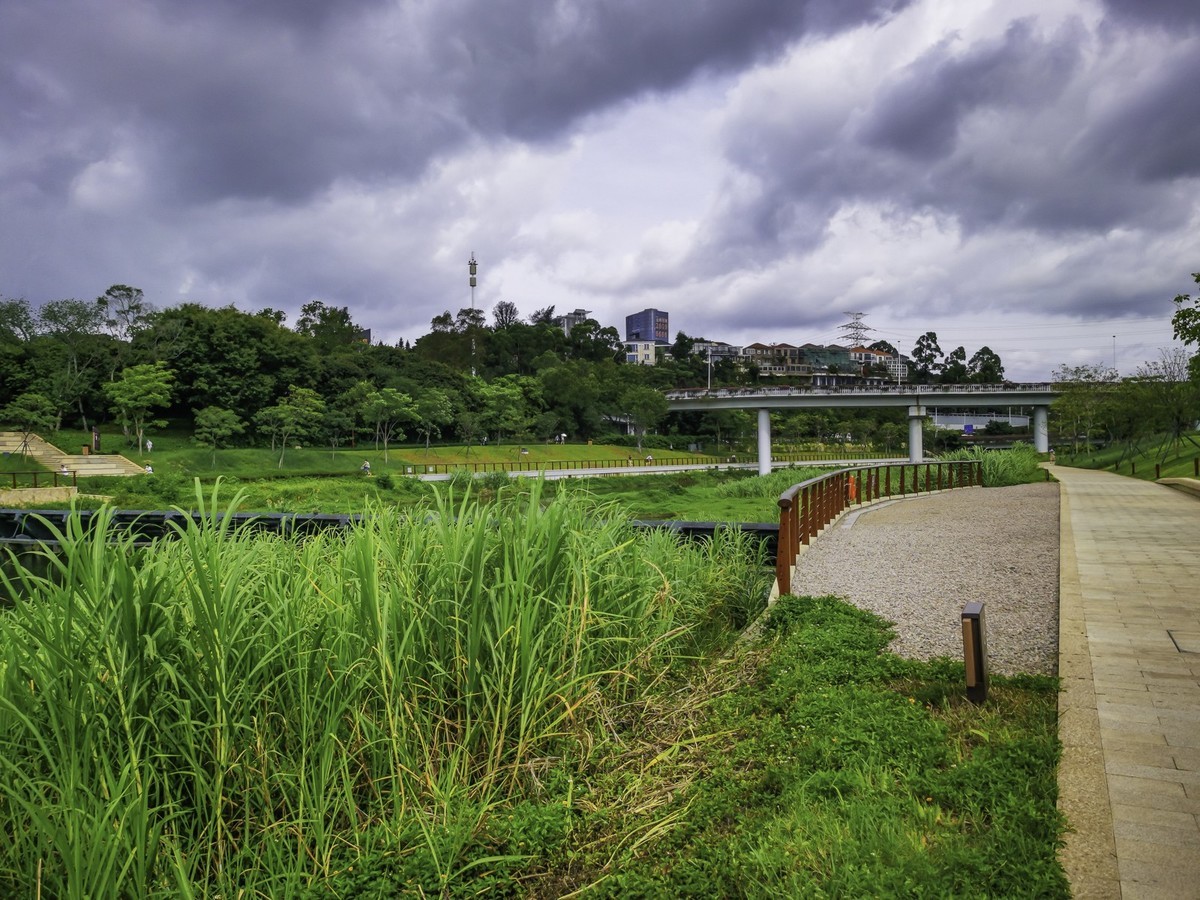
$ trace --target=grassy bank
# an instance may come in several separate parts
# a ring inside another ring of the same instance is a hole
[[[1057,453],[1057,464],[1094,469],[1108,469],[1123,475],[1149,480],[1159,477],[1196,478],[1196,461],[1200,456],[1200,432],[1193,432],[1178,443],[1173,443],[1164,437],[1147,439],[1137,448],[1114,446],[1084,450],[1077,454],[1071,454],[1069,446]]]
[[[998,680],[983,707],[964,702],[962,663],[911,664],[886,653],[887,623],[835,600],[786,598],[775,608],[765,641],[730,650],[732,638],[760,607],[769,573],[734,534],[698,546],[629,530],[613,509],[567,493],[549,502],[535,490],[488,506],[444,497],[411,516],[376,508],[371,525],[298,543],[240,533],[214,522],[143,550],[115,535],[69,531],[45,578],[19,573],[6,587],[24,598],[0,615],[0,891],[23,896],[558,896],[577,890],[593,896],[1067,896],[1053,853],[1061,825],[1055,810],[1055,685],[1048,679]]]
[[[475,842],[486,817],[541,793],[563,760],[582,767],[626,707],[727,642],[763,601],[766,576],[755,548],[731,533],[709,544],[680,546],[668,535],[634,533],[612,512],[568,497],[544,504],[536,489],[491,509],[443,496],[411,516],[376,508],[367,526],[298,543],[233,531],[220,522],[183,529],[177,538],[143,550],[106,528],[69,528],[45,578],[14,565],[4,591],[23,599],[0,615],[0,894],[68,897],[238,895],[287,896],[327,880],[386,841],[421,864],[422,884],[470,883],[496,864]]]

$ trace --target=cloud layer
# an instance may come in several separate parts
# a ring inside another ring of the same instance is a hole
[[[937,329],[945,347],[991,345],[1015,377],[1044,378],[1059,362],[1117,362],[1128,371],[1170,341],[1170,299],[1200,265],[1195,238],[1200,212],[1200,7],[1190,0],[1016,0],[1003,4],[926,0],[710,0],[682,9],[630,0],[444,0],[240,3],[138,0],[116,5],[63,2],[0,5],[0,293],[39,302],[65,296],[95,297],[113,282],[136,284],[159,306],[186,300],[295,311],[310,298],[349,306],[357,321],[390,340],[423,334],[432,315],[468,305],[464,260],[474,251],[483,265],[478,305],[511,299],[523,310],[584,307],[609,325],[648,305],[671,311],[672,328],[733,342],[834,340],[847,311],[861,311],[880,335],[907,350],[920,332]]]

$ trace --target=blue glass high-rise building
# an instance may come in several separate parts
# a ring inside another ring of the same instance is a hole
[[[646,309],[640,312],[626,317],[625,330],[625,341],[653,341],[663,343],[670,343],[669,332],[668,313],[654,309]]]

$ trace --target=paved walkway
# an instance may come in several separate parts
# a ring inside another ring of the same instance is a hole
[[[1165,486],[1108,473],[1054,466],[1050,470],[1061,483],[1060,608],[1060,731],[1064,753],[1060,770],[1060,806],[1073,827],[1061,855],[1076,898],[1200,898],[1200,498]]]

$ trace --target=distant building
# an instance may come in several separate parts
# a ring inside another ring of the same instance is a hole
[[[557,319],[557,323],[561,325],[565,335],[569,337],[572,329],[577,325],[586,323],[590,318],[592,312],[582,309],[577,309],[572,312],[565,314]]]
[[[908,359],[902,355],[860,346],[856,346],[849,351],[851,359],[863,367],[864,371],[872,367],[880,367],[888,373],[888,380],[892,382],[899,382],[906,381],[908,377]]]
[[[655,365],[657,358],[657,351],[660,345],[653,341],[634,341],[625,341],[624,344],[626,353],[625,357],[628,364]]]
[[[707,359],[711,353],[712,360],[729,359],[736,359],[742,355],[743,348],[719,341],[711,341],[700,339],[694,342],[691,354]]]
[[[813,368],[800,354],[800,349],[788,343],[775,343],[767,344],[756,342],[744,346],[741,350],[743,365],[755,367],[760,377],[785,378],[797,384],[802,384],[811,379]]]
[[[665,344],[670,342],[669,333],[668,313],[654,309],[646,309],[640,312],[626,317],[625,330],[625,341],[652,341]]]
[[[355,335],[355,340],[361,343],[367,344],[371,344],[372,333],[370,328],[358,328]]]

